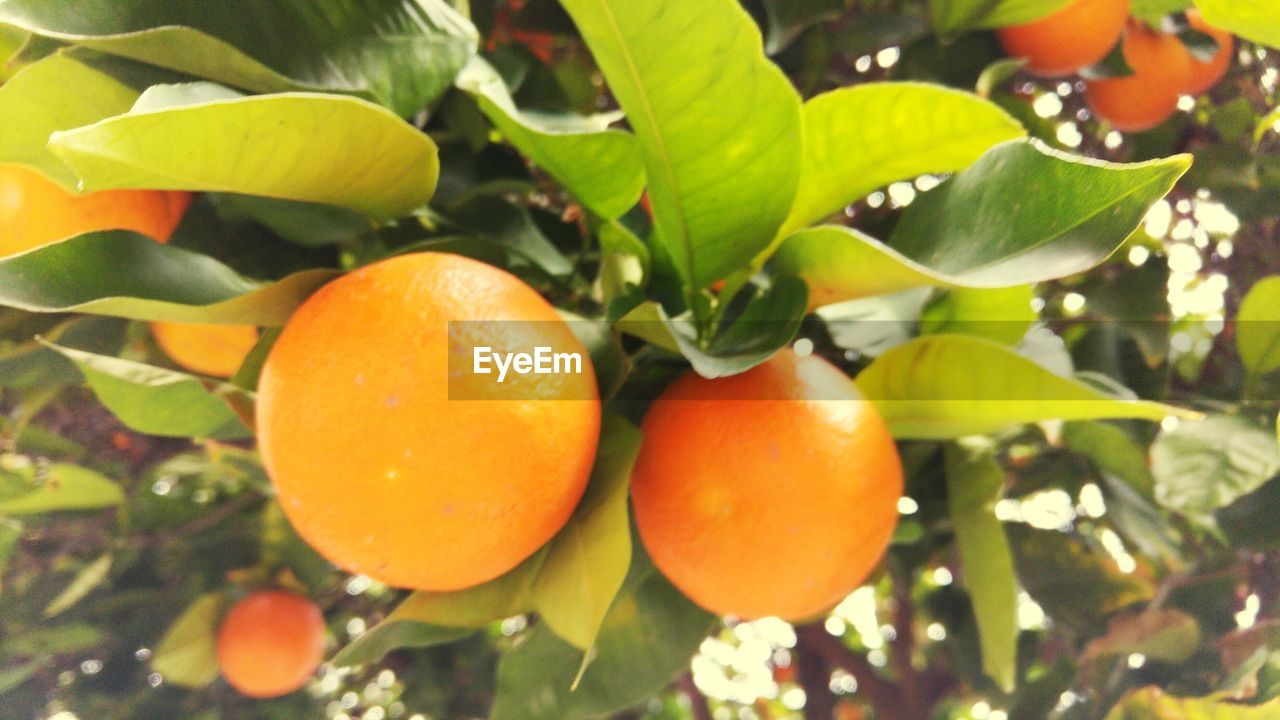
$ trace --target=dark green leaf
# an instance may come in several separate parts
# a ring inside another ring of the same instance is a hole
[[[174,621],[165,632],[155,650],[151,663],[153,669],[164,676],[165,681],[181,687],[196,688],[206,686],[217,678],[219,671],[216,654],[217,630],[225,603],[222,593],[209,593],[197,597]]]
[[[25,494],[0,501],[0,515],[21,516],[63,511],[92,510],[117,506],[123,503],[125,495],[117,483],[92,470],[68,464],[52,464],[41,474],[39,486]]]
[[[45,36],[140,61],[255,92],[322,90],[350,92],[372,97],[403,115],[412,115],[444,91],[475,50],[477,31],[442,0],[312,0],[303,4],[284,0],[261,0],[232,13],[219,5],[196,0],[10,0],[0,4],[0,20]]]
[[[268,286],[246,280],[221,263],[200,254],[160,244],[141,235],[121,230],[83,235],[0,260],[0,305],[36,312],[79,312],[146,320],[281,326],[310,294],[337,275],[333,271],[313,270],[297,273]]]

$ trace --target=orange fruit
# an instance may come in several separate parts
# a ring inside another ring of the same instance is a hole
[[[186,369],[206,376],[229,378],[237,372],[248,354],[258,342],[259,337],[257,329],[252,326],[151,322],[151,331],[158,345],[173,362]]]
[[[268,698],[287,694],[300,689],[315,672],[323,658],[325,647],[325,623],[320,609],[308,599],[285,591],[261,591],[252,594],[234,605],[223,620],[217,639],[217,660],[223,677],[240,693],[255,698]]]
[[[632,477],[633,506],[640,535],[656,566],[689,598],[712,612],[750,618],[772,616],[801,621],[831,608],[863,582],[886,550],[896,522],[904,475],[895,445],[875,405],[864,399],[848,377],[825,360],[784,350],[763,364],[737,376],[708,380],[691,372],[678,379],[653,403],[642,425],[644,440]]]
[[[88,232],[107,230],[131,230],[148,236],[160,242],[167,242],[179,223],[191,199],[189,193],[151,190],[112,190],[76,196],[32,168],[13,164],[0,164],[0,256],[10,255]]]
[[[1218,51],[1210,61],[1202,61],[1193,56],[1191,58],[1191,74],[1187,92],[1196,95],[1206,92],[1219,82],[1229,69],[1234,51],[1234,36],[1229,32],[1217,29],[1207,24],[1197,10],[1189,9],[1186,13],[1189,24],[1192,28],[1208,35],[1216,40],[1219,47]]]
[[[1001,28],[997,33],[997,38],[1009,56],[1027,58],[1027,71],[1037,75],[1051,77],[1068,75],[1102,60],[1113,48],[1123,32],[1129,11],[1129,0],[1079,0],[1047,17],[1031,23]]]
[[[589,354],[548,302],[516,277],[478,261],[448,254],[424,253],[395,257],[357,270],[320,289],[290,319],[265,363],[257,393],[259,449],[285,512],[301,536],[334,564],[394,586],[433,590],[456,590],[496,578],[530,556],[564,526],[584,490],[594,459],[602,415]],[[502,352],[530,351],[539,346],[580,357],[576,373],[508,375],[504,384],[473,371],[474,346]]]
[[[1187,89],[1191,75],[1191,57],[1182,42],[1174,35],[1156,32],[1138,23],[1134,23],[1124,38],[1122,48],[1125,60],[1133,71],[1132,75],[1107,79],[1091,80],[1086,83],[1085,100],[1094,113],[1120,131],[1135,132],[1151,129],[1161,124],[1175,113],[1180,95]]]

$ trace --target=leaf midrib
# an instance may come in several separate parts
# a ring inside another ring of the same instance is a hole
[[[660,130],[658,120],[647,91],[642,81],[635,59],[626,43],[619,24],[607,0],[595,0],[620,51],[620,55],[637,89],[638,100],[643,114],[654,130],[652,136],[662,170],[678,201],[679,196],[677,179],[665,138]],[[689,230],[686,217],[682,207],[677,203],[676,208],[680,233],[679,241],[683,250],[690,282],[696,277],[694,266],[694,253],[689,237]]]

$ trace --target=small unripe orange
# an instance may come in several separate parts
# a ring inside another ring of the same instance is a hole
[[[1157,32],[1135,22],[1124,38],[1122,47],[1125,60],[1133,71],[1133,75],[1088,81],[1086,85],[1085,100],[1093,112],[1119,130],[1130,132],[1144,131],[1158,126],[1175,113],[1180,95],[1187,89],[1191,75],[1191,57],[1183,44],[1176,36]]]
[[[996,35],[1008,55],[1027,58],[1027,71],[1037,75],[1051,77],[1068,75],[1105,58],[1123,33],[1129,10],[1129,0],[1079,0],[1045,18],[1031,23],[1001,28]]]
[[[325,646],[325,623],[320,609],[308,599],[285,591],[261,591],[250,595],[232,607],[223,621],[217,641],[217,658],[222,675],[239,693],[256,698],[266,698],[284,695],[299,690],[315,672],[323,657]]]

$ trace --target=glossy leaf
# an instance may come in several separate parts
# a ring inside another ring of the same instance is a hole
[[[654,238],[683,278],[695,287],[705,287],[744,265],[770,242],[788,212],[797,184],[801,146],[800,100],[785,75],[765,58],[758,28],[736,0],[704,0],[699,2],[657,3],[646,0],[565,0],[562,4],[575,21],[634,130],[642,148],[655,224]]]
[[[973,28],[992,28],[1029,23],[1043,18],[1069,4],[1073,0],[929,0],[935,28],[940,36],[949,36]]]
[[[69,188],[76,188],[78,178],[45,147],[52,132],[91,124],[108,117],[128,112],[138,96],[138,92],[104,72],[85,65],[63,53],[57,53],[24,68],[0,87],[0,161],[29,165]],[[74,88],[74,101],[69,101],[68,88]]]
[[[639,704],[667,685],[676,674],[687,669],[690,658],[709,632],[713,618],[684,597],[655,571],[649,571],[647,577],[613,603],[597,638],[591,668],[576,689],[571,689],[581,661],[581,651],[559,638],[546,627],[538,627],[521,643],[499,661],[496,692],[490,720],[581,720],[602,717]]]
[[[938,335],[921,338],[886,352],[861,372],[855,381],[864,394],[877,404],[896,438],[941,439],[993,432],[1009,425],[1052,419],[1136,418],[1158,421],[1169,415],[1197,417],[1194,413],[1158,403],[1114,397],[1079,379],[1056,375],[998,343],[970,336]]]
[[[945,293],[927,306],[921,319],[921,334],[964,334],[987,338],[1004,344],[1015,345],[1021,341],[1038,317],[1032,308],[1033,288],[1029,285],[1020,285],[1007,288],[987,289],[956,288]]]
[[[216,636],[218,624],[225,601],[221,593],[208,593],[195,599],[168,628],[156,648],[151,663],[153,669],[164,676],[166,682],[182,687],[197,688],[206,686],[216,679],[219,672],[216,654]]]
[[[1280,450],[1275,435],[1240,417],[1215,415],[1198,422],[1183,422],[1173,429],[1161,432],[1151,446],[1151,468],[1155,481],[1155,497],[1163,506],[1202,518],[1259,488],[1270,478],[1280,472]]]
[[[1189,155],[1135,164],[1119,165],[1059,153],[1033,141],[1011,141],[993,148],[974,164],[935,189],[920,196],[906,209],[889,242],[895,250],[938,273],[963,276],[967,284],[978,286],[1018,284],[1052,279],[1088,270],[1110,255],[1141,222],[1149,208],[1166,194],[1191,164]]]
[[[0,501],[0,515],[21,516],[63,511],[92,510],[117,506],[123,503],[124,495],[119,485],[95,471],[69,464],[53,464],[38,478],[40,483],[34,490],[19,496]]]
[[[628,502],[631,470],[639,450],[642,437],[638,429],[620,416],[605,416],[596,461],[588,489],[571,519],[550,543],[545,560],[532,587],[532,600],[542,619],[561,638],[584,650],[590,648],[612,603],[628,573],[632,555]]]
[[[623,131],[609,129],[610,125],[620,119],[620,112],[587,116],[525,112],[518,109],[501,77],[487,62],[475,57],[457,80],[458,86],[472,94],[482,111],[511,144],[560,182],[587,207],[605,219],[616,219],[636,204],[644,187],[645,175],[639,147],[634,136]]]
[[[1280,15],[1277,15],[1274,0],[1195,0],[1195,4],[1202,14],[1204,21],[1213,27],[1223,29],[1255,42],[1273,47],[1280,47]]]
[[[233,410],[226,396],[242,393],[240,389],[228,384],[206,382],[192,375],[122,359],[94,354],[54,345],[48,345],[76,364],[100,402],[128,427],[138,432],[163,436],[220,439],[240,439],[252,436],[252,431]]]
[[[402,115],[412,115],[444,91],[475,50],[477,31],[442,0],[312,0],[303,4],[282,0],[260,0],[238,12],[228,12],[220,5],[192,0],[8,0],[0,5],[0,20],[37,34],[208,79],[253,92],[324,90],[358,93],[378,100]]]
[[[1006,692],[1013,692],[1016,676],[1018,624],[1017,613],[1017,588],[1011,550],[1001,522],[995,514],[995,506],[1002,494],[1005,483],[1004,473],[994,457],[994,445],[980,438],[961,441],[947,446],[947,496],[966,588],[972,600],[980,637],[983,671]]]
[[[0,305],[33,312],[78,312],[145,320],[281,326],[310,294],[337,275],[333,270],[310,270],[291,275],[278,282],[266,285],[245,279],[210,257],[158,243],[141,235],[121,230],[83,235],[0,260]]]
[[[826,218],[873,191],[895,181],[914,178],[927,173],[953,172],[970,165],[992,146],[1026,134],[1018,122],[995,104],[969,93],[933,85],[902,83],[872,83],[831,91],[808,100],[803,107],[804,138],[803,165],[799,186],[785,226],[793,231]]]
[[[1241,303],[1236,318],[1236,342],[1241,359],[1248,370],[1254,374],[1265,374],[1280,367],[1280,276],[1272,276],[1262,279],[1253,285]]]
[[[381,218],[404,215],[427,203],[435,189],[439,167],[435,144],[425,135],[384,108],[353,97],[295,93],[213,101],[154,110],[138,110],[84,127],[53,133],[48,148],[80,176],[82,189],[144,188],[229,192],[340,206]]]

